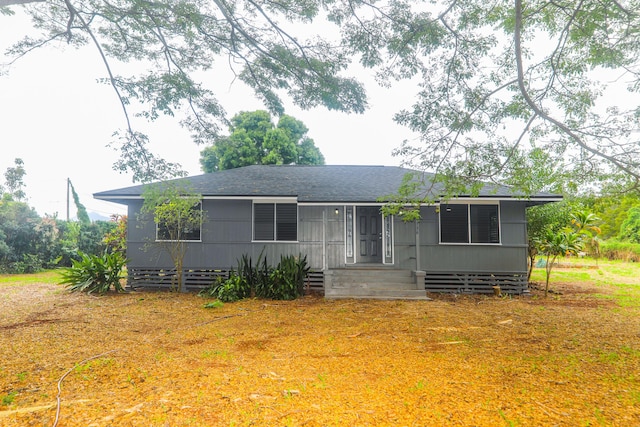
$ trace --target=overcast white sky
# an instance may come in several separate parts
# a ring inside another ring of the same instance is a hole
[[[33,52],[9,68],[1,66],[0,89],[0,182],[4,182],[4,173],[8,167],[13,167],[15,158],[23,159],[27,174],[25,179],[28,202],[41,215],[58,213],[59,218],[66,218],[66,181],[69,177],[87,209],[107,216],[112,213],[125,213],[123,206],[93,199],[92,193],[134,185],[130,176],[115,171],[111,168],[118,155],[108,144],[112,141],[111,133],[126,126],[119,103],[111,87],[95,82],[106,75],[100,59],[94,50],[86,48],[81,51],[61,45],[59,49],[46,48]],[[415,138],[414,134],[393,122],[392,115],[400,109],[411,105],[416,90],[407,84],[384,90],[372,84],[367,87],[370,97],[370,109],[363,115],[346,114],[319,109],[303,111],[288,103],[287,113],[303,121],[309,129],[309,134],[324,155],[327,164],[357,164],[398,165],[401,159],[390,156],[392,150],[400,145],[404,139]],[[190,175],[201,174],[199,155],[202,148],[191,142],[188,133],[177,125],[178,119],[167,119],[142,128],[150,135],[154,152],[164,155],[167,160],[180,163]],[[210,79],[221,89],[216,93],[230,116],[238,112],[264,108],[240,82],[231,83],[231,77],[210,72]],[[0,51],[2,55],[9,44],[29,33],[31,25],[23,16],[0,16]],[[0,64],[6,64],[9,58],[0,55]],[[75,207],[71,204],[71,216],[75,217]]]

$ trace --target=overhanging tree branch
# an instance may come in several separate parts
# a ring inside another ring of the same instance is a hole
[[[528,105],[537,115],[555,126],[579,145],[583,149],[599,157],[608,161],[619,169],[623,171],[633,178],[637,186],[640,179],[640,174],[620,161],[618,159],[590,146],[580,136],[564,123],[556,119],[547,113],[534,102],[529,93],[525,82],[522,51],[522,42],[521,37],[523,22],[522,0],[515,0],[514,46],[518,80],[518,86],[521,94]]]

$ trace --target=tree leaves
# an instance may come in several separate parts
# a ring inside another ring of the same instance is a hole
[[[131,119],[136,108],[143,107],[136,115],[152,122],[162,115],[184,115],[180,123],[189,128],[196,143],[210,142],[218,136],[218,129],[226,124],[225,112],[207,86],[197,78],[199,71],[207,70],[219,63],[229,65],[236,76],[250,86],[270,111],[279,114],[284,113],[284,95],[305,109],[321,105],[343,111],[363,112],[367,104],[363,86],[352,78],[340,75],[350,62],[341,45],[327,42],[318,37],[308,39],[290,30],[293,24],[309,22],[320,13],[321,3],[314,1],[276,3],[248,0],[233,2],[188,0],[154,3],[139,0],[107,2],[91,0],[57,1],[31,5],[28,9],[36,28],[41,30],[41,37],[23,39],[9,51],[16,59],[35,49],[63,40],[74,46],[91,44],[101,57],[108,75],[103,81],[111,85],[119,98],[125,118],[123,129],[113,134],[118,138],[112,143],[122,154],[115,167],[119,171],[133,173],[134,182],[147,182],[164,177],[179,175],[180,166],[157,157],[146,150],[147,136],[139,132],[137,122]],[[119,70],[131,70],[122,63],[134,62],[148,71],[121,76]],[[281,19],[291,24],[284,25]]]
[[[282,115],[275,126],[268,111],[261,110],[250,112],[240,112],[231,119],[230,133],[228,137],[217,138],[212,146],[205,148],[201,153],[201,164],[204,172],[212,172],[257,164],[275,164],[279,165],[298,164],[324,164],[324,158],[312,140],[306,134],[308,128],[300,121],[288,115]]]
[[[77,46],[92,43],[103,59],[111,84],[119,97],[125,116],[124,140],[118,141],[123,156],[116,166],[121,171],[132,171],[137,181],[158,177],[144,174],[155,164],[167,173],[174,173],[180,166],[156,159],[148,152],[138,157],[130,147],[144,148],[146,137],[138,132],[128,113],[135,101],[148,106],[138,115],[149,120],[181,111],[196,143],[210,142],[218,138],[218,129],[226,125],[224,109],[196,74],[217,64],[228,64],[235,75],[251,87],[271,113],[283,115],[287,98],[305,109],[321,105],[333,110],[361,113],[368,107],[364,86],[346,72],[354,61],[371,70],[380,84],[389,86],[396,79],[413,79],[421,85],[413,105],[400,111],[395,120],[420,134],[418,141],[406,142],[394,153],[410,166],[442,175],[444,183],[455,174],[457,183],[489,180],[517,182],[522,189],[529,177],[508,166],[514,158],[526,158],[535,149],[552,154],[551,164],[563,164],[578,189],[596,176],[603,181],[635,189],[640,181],[639,108],[635,95],[640,88],[640,3],[636,0],[621,3],[615,0],[557,1],[436,1],[427,3],[403,1],[347,2],[237,0],[233,2],[186,0],[158,3],[139,1],[98,2],[94,0],[56,1],[32,5],[28,10],[43,36],[18,42],[10,52],[15,58],[60,39]],[[119,61],[140,63],[149,72],[124,77],[110,68],[120,66]],[[321,19],[338,27],[315,25]],[[612,100],[607,96],[615,89],[620,94]]]

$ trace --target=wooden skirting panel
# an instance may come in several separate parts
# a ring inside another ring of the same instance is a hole
[[[149,288],[154,289],[178,289],[176,270],[172,269],[148,268],[130,268],[128,270],[128,287],[131,289]],[[217,277],[228,278],[230,274],[230,270],[222,269],[186,269],[183,274],[183,279],[185,283],[185,287],[187,291],[199,291],[205,288],[215,281]],[[324,276],[322,271],[317,272],[312,271],[307,274],[305,281],[305,287],[313,292],[324,292]]]
[[[178,289],[176,270],[172,269],[146,268],[128,268],[128,286],[132,289],[148,288],[165,289]],[[191,291],[198,291],[203,289],[208,286],[218,277],[229,278],[229,270],[207,269],[186,269],[183,274],[183,278],[186,290]]]
[[[307,275],[305,282],[305,289],[311,292],[315,292],[324,294],[324,273],[321,271],[310,271]]]
[[[425,278],[425,288],[427,292],[442,293],[471,294],[495,294],[494,286],[499,286],[501,294],[525,294],[529,292],[526,273],[502,273],[498,274],[482,273],[439,273],[427,272]]]
[[[480,273],[441,273],[427,272],[425,276],[425,288],[427,292],[440,293],[473,294],[494,294],[494,286],[499,286],[501,294],[524,294],[529,293],[526,273],[502,273],[498,274]],[[147,288],[164,289],[178,289],[175,269],[145,268],[128,268],[128,288],[133,289]],[[208,286],[218,277],[228,278],[231,270],[217,269],[187,269],[183,275],[186,291],[198,291]],[[311,292],[324,293],[324,273],[320,271],[310,271],[305,280],[305,289]]]

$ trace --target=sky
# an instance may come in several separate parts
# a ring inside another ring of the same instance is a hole
[[[93,199],[93,193],[135,185],[129,175],[114,171],[112,167],[119,154],[108,146],[113,140],[112,132],[125,127],[124,115],[112,87],[96,82],[107,74],[96,51],[89,48],[78,50],[62,44],[57,48],[48,47],[33,51],[8,68],[9,57],[3,55],[7,46],[29,33],[32,27],[28,19],[18,13],[10,17],[0,15],[0,174],[0,182],[4,184],[4,173],[17,157],[24,161],[27,202],[43,217],[46,213],[65,220],[67,213],[67,178],[72,182],[86,210],[105,216],[126,213],[125,206]],[[396,85],[389,89],[381,88],[366,76],[357,76],[370,82],[367,86],[370,108],[362,115],[333,112],[320,108],[304,111],[287,102],[286,113],[302,121],[309,129],[308,135],[324,155],[327,164],[399,165],[402,159],[392,156],[392,151],[406,139],[416,139],[416,135],[393,122],[393,115],[401,109],[410,107],[416,88],[407,83]],[[180,163],[190,176],[201,174],[199,160],[202,147],[191,142],[188,132],[178,126],[178,118],[161,120],[139,127],[151,137],[151,149],[169,161]],[[247,87],[223,70],[207,73],[205,79],[217,87],[216,92],[229,117],[240,111],[251,111],[264,108]],[[71,201],[70,217],[75,217],[75,207]],[[21,7],[13,7],[17,13]]]

